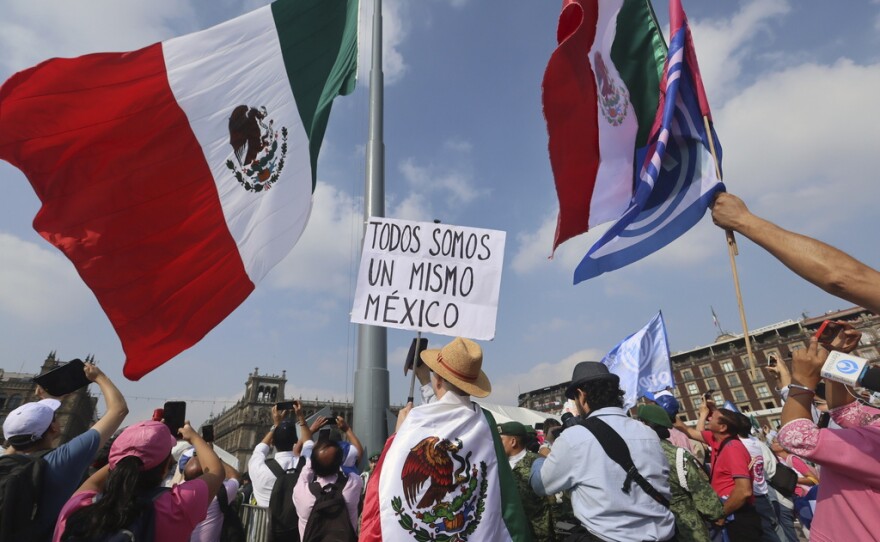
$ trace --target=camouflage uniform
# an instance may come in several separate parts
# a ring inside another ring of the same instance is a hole
[[[684,461],[688,490],[684,489],[680,484],[676,461],[677,447],[666,440],[661,440],[661,445],[670,465],[669,476],[670,488],[672,493],[670,508],[674,515],[677,528],[677,541],[682,542],[710,542],[709,533],[704,521],[713,521],[723,516],[723,505],[712,487],[705,473],[691,454],[685,450]]]
[[[555,500],[555,497],[540,497],[532,489],[529,483],[532,465],[539,456],[535,453],[526,451],[525,455],[516,465],[513,470],[514,476],[523,505],[526,517],[531,524],[535,542],[555,542],[554,528],[555,522],[551,508],[551,499]]]

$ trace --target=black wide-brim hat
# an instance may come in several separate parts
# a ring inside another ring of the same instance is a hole
[[[570,399],[574,398],[576,389],[580,387],[583,383],[596,380],[605,380],[610,381],[619,387],[619,379],[618,375],[611,373],[605,365],[599,362],[591,361],[585,361],[577,364],[573,371],[571,383],[567,387],[565,393],[566,397]]]

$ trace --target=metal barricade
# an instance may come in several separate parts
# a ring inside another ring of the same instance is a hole
[[[247,537],[247,542],[265,542],[268,540],[269,528],[269,517],[268,508],[246,504],[241,504],[240,515]]]

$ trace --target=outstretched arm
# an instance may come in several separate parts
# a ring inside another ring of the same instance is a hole
[[[766,250],[794,272],[827,292],[875,312],[880,312],[880,272],[860,262],[846,253],[818,240],[786,230],[751,213],[741,199],[729,193],[719,193],[713,204],[712,215],[715,224],[727,230],[733,230],[745,236]]]
[[[119,427],[129,412],[126,402],[122,394],[109,378],[93,363],[85,363],[84,370],[86,378],[98,385],[104,397],[107,409],[104,415],[92,427],[99,433],[100,439],[98,447],[102,447]]]

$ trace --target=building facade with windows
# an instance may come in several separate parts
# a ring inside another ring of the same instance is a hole
[[[775,377],[766,367],[771,356],[790,365],[792,351],[807,347],[810,338],[825,319],[846,321],[863,333],[855,354],[873,361],[880,359],[880,317],[861,307],[854,307],[846,310],[829,312],[819,317],[785,321],[751,331],[750,336],[755,361],[753,373],[742,335],[721,335],[711,344],[673,354],[671,360],[676,385],[673,391],[681,406],[680,417],[686,422],[696,420],[704,394],[711,391],[713,399],[718,406],[729,400],[741,411],[750,416],[755,416],[760,424],[776,427],[779,422],[782,404]],[[519,397],[519,406],[558,415],[565,400],[564,393],[567,382],[523,393]]]

